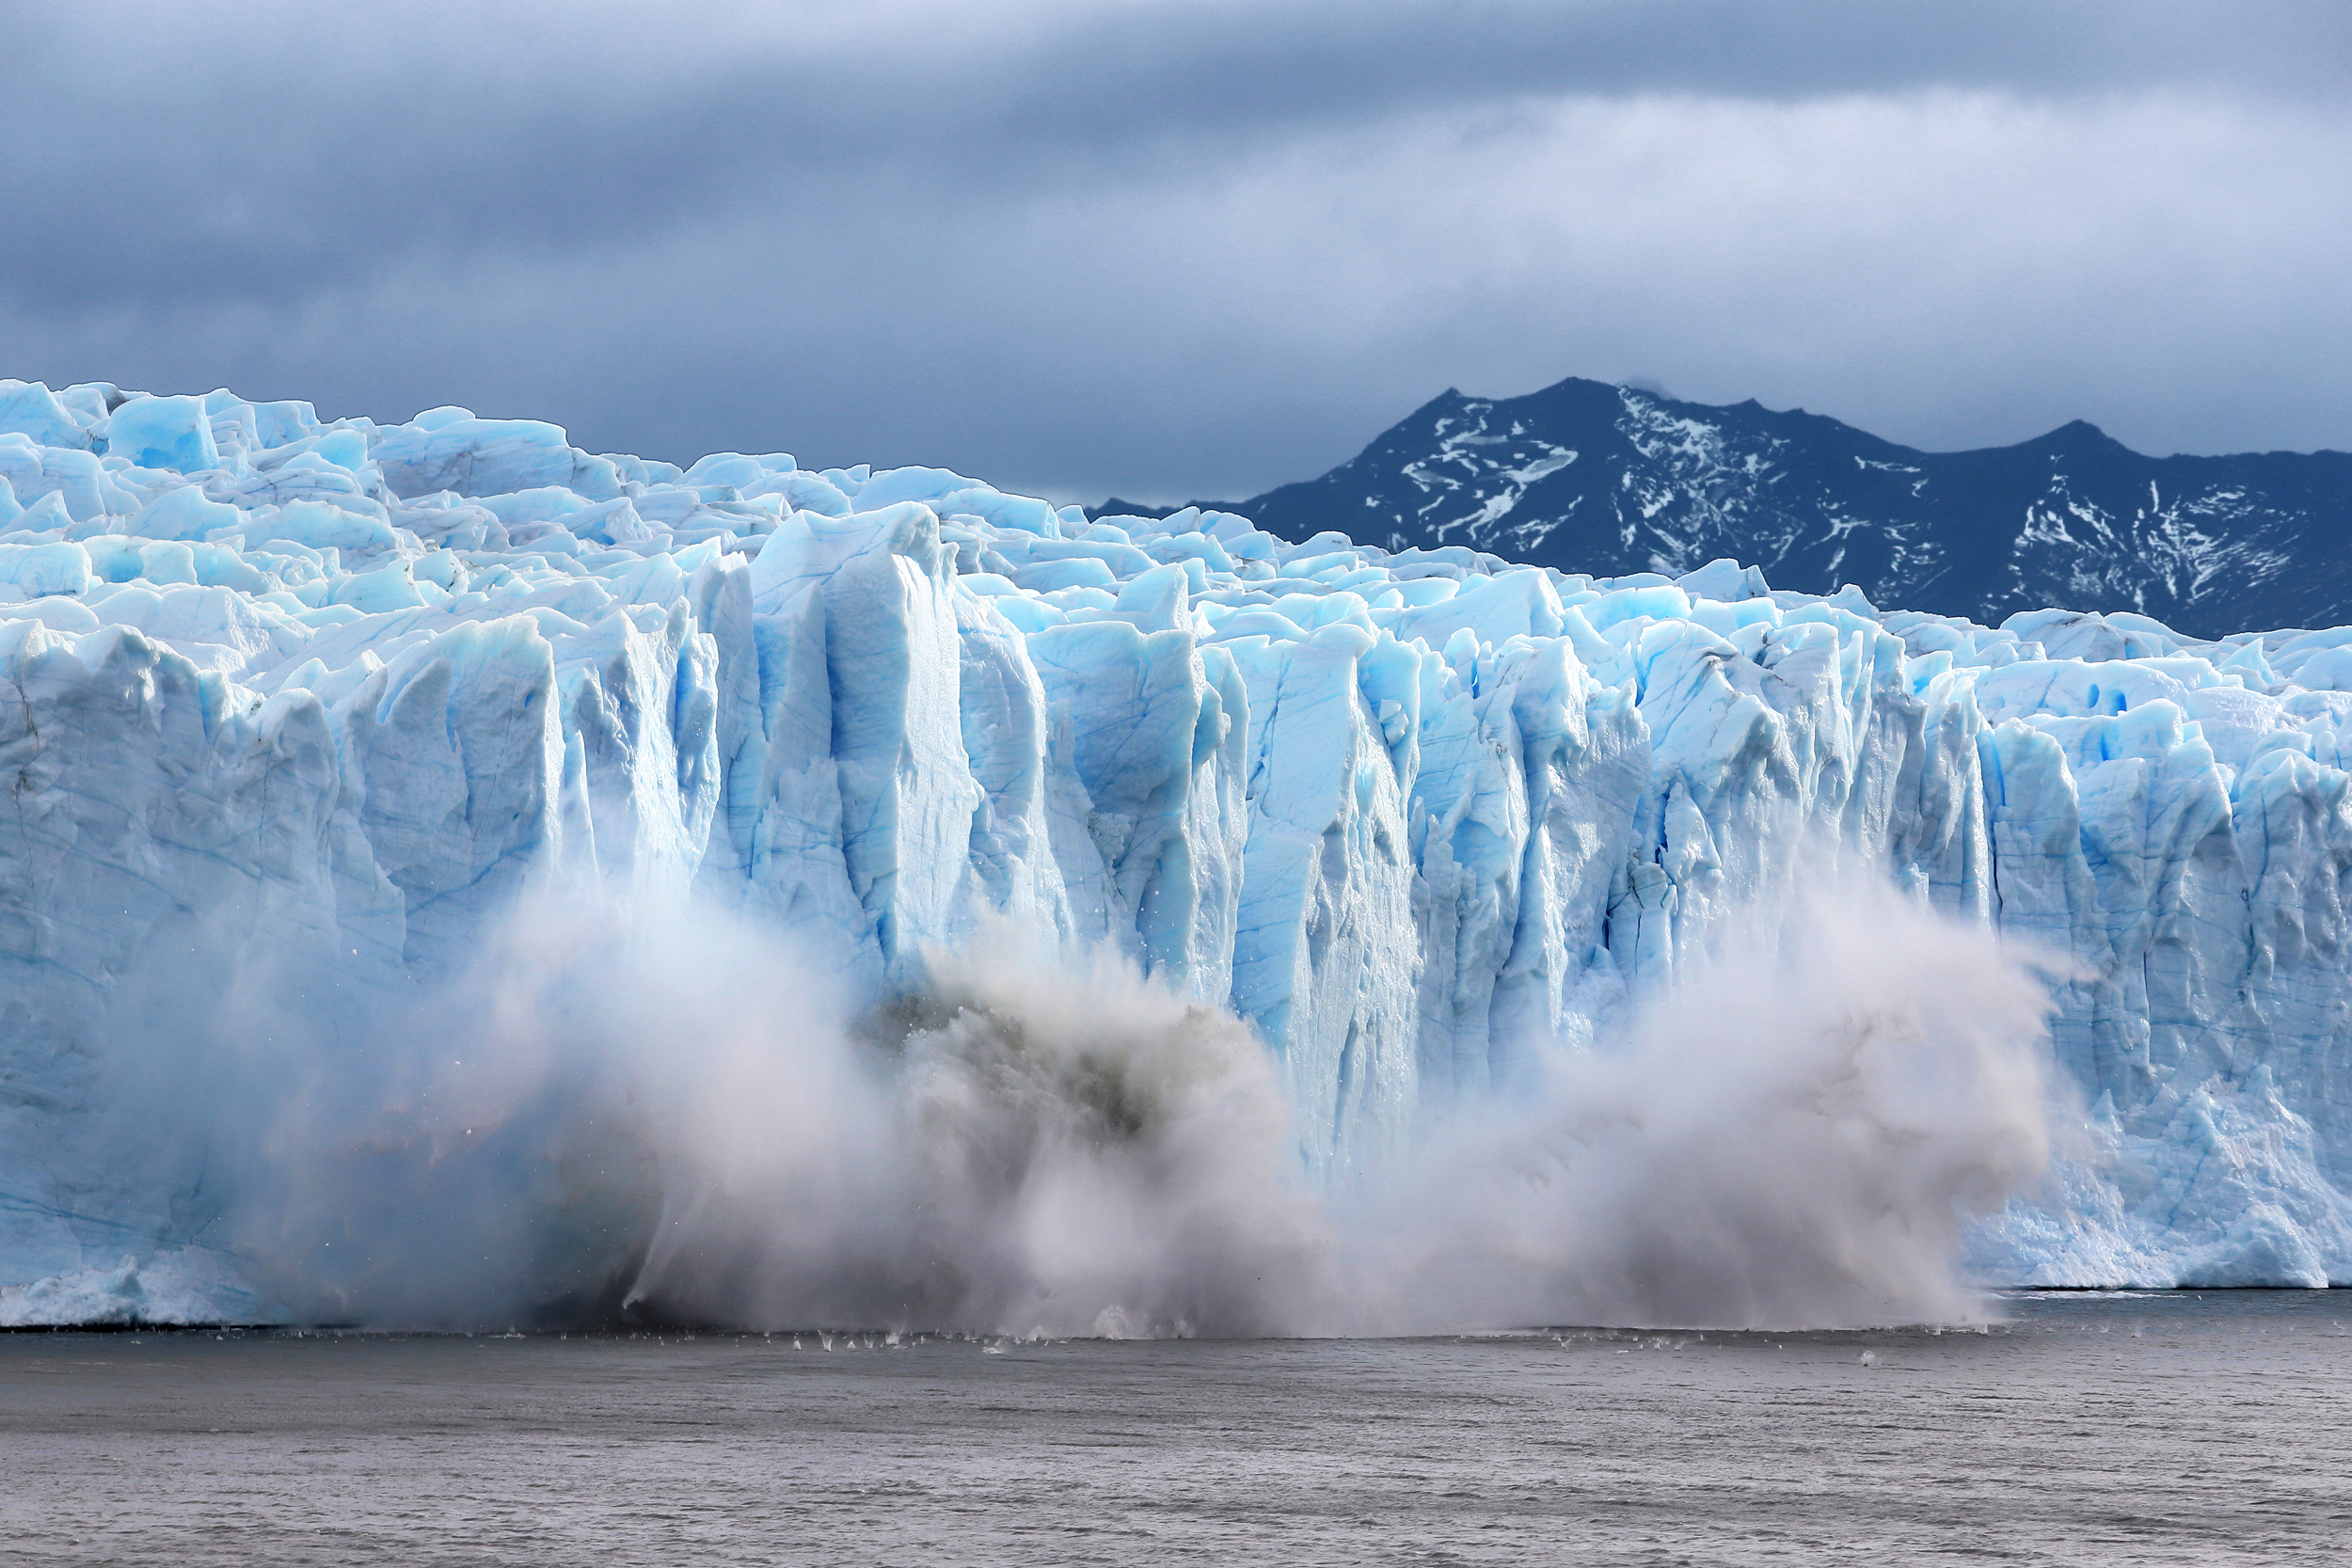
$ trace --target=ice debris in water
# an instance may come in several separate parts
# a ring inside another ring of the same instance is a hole
[[[1303,1163],[1322,1180],[1378,1165],[1423,1115],[1525,1085],[1540,1047],[1586,1043],[1629,1001],[1673,982],[1730,911],[1782,898],[1810,871],[1881,877],[1933,908],[2038,943],[2065,969],[2054,1035],[2063,1080],[2082,1106],[2051,1190],[1977,1228],[1971,1260],[1991,1280],[2080,1285],[2352,1283],[2352,951],[2344,898],[2352,860],[2352,627],[2188,640],[2142,616],[2039,610],[1997,626],[1772,590],[1752,566],[1594,580],[1456,548],[1389,552],[1331,533],[1291,544],[1217,511],[1097,520],[934,467],[803,469],[786,454],[712,453],[690,467],[577,451],[555,425],[437,407],[402,425],[318,418],[310,404],[0,381],[0,740],[13,802],[0,832],[0,1317],[137,1317],[138,1256],[196,1257],[217,1212],[201,1140],[127,1140],[121,1130],[180,1092],[166,1023],[217,1002],[268,930],[284,976],[361,996],[451,968],[492,915],[550,867],[694,896],[770,925],[870,993],[913,978],[925,950],[1003,914],[1073,949],[1103,942],[1256,1029],[1296,1107]]]

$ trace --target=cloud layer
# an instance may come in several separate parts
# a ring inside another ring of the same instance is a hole
[[[559,420],[584,444],[687,459],[707,449],[791,450],[809,462],[936,462],[1057,497],[1244,495],[1323,469],[1445,385],[1510,395],[1570,373],[1655,379],[1681,396],[1805,405],[1927,447],[2008,442],[2082,416],[2151,451],[2352,446],[2352,308],[2339,283],[2352,234],[2352,15],[2337,5],[1729,3],[1725,0],[1518,0],[885,4],[417,7],[329,20],[304,7],[233,3],[163,18],[128,4],[16,20],[0,72],[12,127],[0,146],[0,373],[178,389],[219,385],[389,418],[445,401]]]

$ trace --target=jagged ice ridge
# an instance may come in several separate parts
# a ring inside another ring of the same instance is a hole
[[[2034,611],[1997,626],[1778,591],[1734,563],[1597,580],[1455,547],[1390,553],[1330,532],[1290,545],[1218,511],[1098,520],[934,468],[802,470],[788,455],[712,454],[689,467],[574,450],[557,426],[440,407],[400,426],[318,419],[310,405],[0,382],[0,743],[11,800],[0,826],[0,1322],[231,1320],[265,1311],[205,1239],[215,1217],[199,1164],[158,1172],[104,1146],[109,1050],[159,956],[229,959],[265,916],[359,987],[447,967],[534,876],[560,865],[635,887],[684,889],[777,927],[878,995],[993,913],[1079,944],[1109,941],[1165,980],[1250,1022],[1287,1080],[1308,1167],[1327,1176],[1379,1163],[1426,1110],[1512,1088],[1542,1042],[1589,1040],[1629,998],[1670,982],[1721,920],[1827,867],[1884,877],[1938,909],[2031,939],[2072,963],[2054,1030],[2059,1065],[2087,1110],[2053,1191],[1978,1227],[1972,1262],[1994,1281],[2083,1285],[2352,1283],[2352,627],[2188,640],[2144,617]]]

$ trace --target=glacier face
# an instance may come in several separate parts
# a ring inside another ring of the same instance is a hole
[[[2049,1188],[1976,1227],[1971,1262],[1995,1283],[2352,1283],[2351,628],[2187,640],[2145,618],[2035,611],[1998,626],[1772,590],[1753,568],[1595,579],[1455,548],[1387,552],[1332,533],[1290,545],[1216,511],[1096,521],[936,468],[801,470],[787,455],[712,454],[690,467],[575,451],[556,426],[437,408],[400,426],[318,419],[310,405],[0,382],[0,749],[12,779],[0,851],[0,1322],[246,1314],[203,1147],[158,1135],[193,1067],[171,1059],[172,1021],[220,1003],[221,975],[384,999],[458,962],[486,922],[552,870],[707,900],[778,930],[869,996],[916,982],[927,953],[1002,915],[1073,950],[1102,942],[1256,1029],[1296,1108],[1301,1159],[1326,1180],[1381,1165],[1428,1116],[1526,1085],[1544,1049],[1586,1044],[1704,953],[1722,923],[1829,875],[1882,877],[1936,909],[2031,941],[2062,970],[2053,1038],[2077,1113]],[[179,1259],[145,1281],[119,1258]]]

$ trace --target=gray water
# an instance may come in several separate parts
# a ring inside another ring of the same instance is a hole
[[[986,1342],[843,1337],[455,1338],[135,1333],[0,1336],[0,1560],[20,1563],[342,1564],[1388,1562],[1768,1563],[2344,1561],[2352,1548],[2352,1291],[2014,1297],[1991,1331],[1747,1335],[1589,1332],[1398,1341]]]

